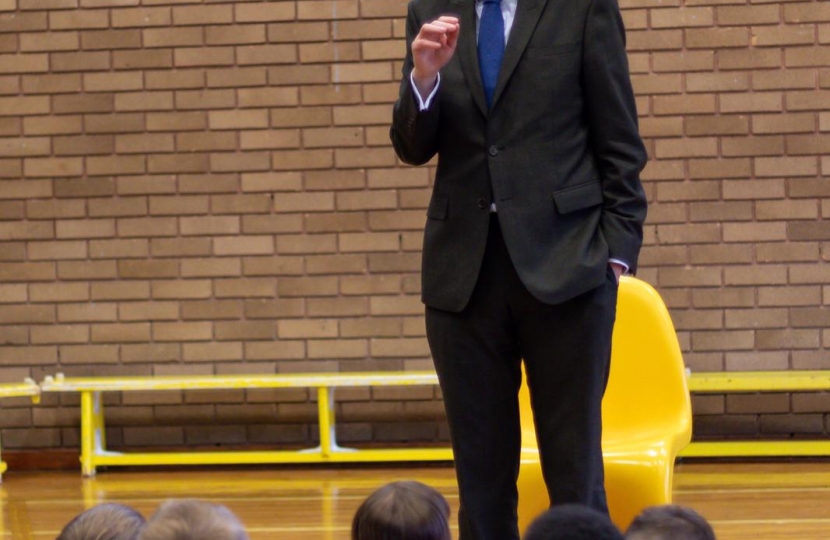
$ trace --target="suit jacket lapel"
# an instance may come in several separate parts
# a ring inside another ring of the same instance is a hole
[[[474,101],[484,115],[488,113],[478,60],[476,33],[477,24],[474,0],[452,0],[451,5],[453,9],[458,15],[461,30],[456,52],[470,92]]]
[[[537,25],[540,16],[548,0],[519,0],[515,16],[503,58],[496,87],[493,98],[493,105],[497,102],[507,83],[518,63]]]

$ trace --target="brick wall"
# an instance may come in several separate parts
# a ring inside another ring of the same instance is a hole
[[[0,381],[14,381],[62,371],[70,375],[209,373],[430,368],[419,299],[419,252],[432,169],[400,167],[388,143],[388,126],[404,49],[404,0],[273,1],[127,0],[0,0]],[[822,1],[620,0],[628,30],[631,69],[651,161],[643,176],[651,202],[640,276],[657,286],[671,308],[688,364],[696,370],[830,368],[830,179],[830,99],[830,3]],[[109,403],[112,445],[309,443],[315,407],[306,391],[228,392],[125,395]],[[340,392],[343,441],[447,440],[439,402],[432,388]],[[713,396],[696,399],[699,434],[823,432],[828,396]],[[36,409],[22,400],[4,400],[0,423],[5,448],[77,447],[77,403],[50,395]]]

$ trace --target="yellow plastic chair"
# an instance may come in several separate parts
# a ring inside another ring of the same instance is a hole
[[[613,336],[610,378],[603,401],[603,452],[605,467],[605,484],[611,517],[615,524],[624,530],[645,507],[671,503],[674,461],[679,451],[689,443],[691,436],[692,414],[683,361],[674,328],[666,308],[658,293],[648,284],[635,278],[623,276],[620,283],[616,323]],[[541,470],[528,390],[524,383],[520,392],[522,435],[522,457],[519,479],[519,527],[523,532],[531,521],[550,505]]]

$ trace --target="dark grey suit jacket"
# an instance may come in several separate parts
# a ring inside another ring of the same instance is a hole
[[[407,36],[410,47],[422,24],[445,13],[459,16],[461,29],[456,54],[443,70],[437,95],[429,109],[421,113],[408,77],[413,66],[410,49],[404,64],[400,96],[394,107],[391,138],[397,154],[405,163],[424,164],[438,154],[437,174],[429,207],[423,247],[422,296],[428,306],[456,312],[464,309],[475,285],[487,238],[490,196],[496,204],[502,233],[517,272],[527,289],[540,301],[558,304],[600,285],[605,278],[609,258],[624,260],[635,272],[647,202],[638,176],[646,161],[646,153],[638,133],[636,110],[626,59],[624,29],[616,0],[519,0],[491,109],[487,110],[477,59],[474,0],[411,0],[408,13]]]

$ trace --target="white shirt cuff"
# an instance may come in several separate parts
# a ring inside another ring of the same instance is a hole
[[[615,263],[621,265],[623,268],[623,274],[628,273],[629,269],[630,268],[628,264],[618,259],[613,258],[609,258],[609,263]]]
[[[414,79],[412,73],[410,75],[410,83],[411,83],[414,95],[415,95],[419,105],[419,111],[424,111],[428,109],[440,85],[440,74],[441,73],[437,74],[437,79],[434,87],[428,97],[424,100],[420,94],[415,84]]]

